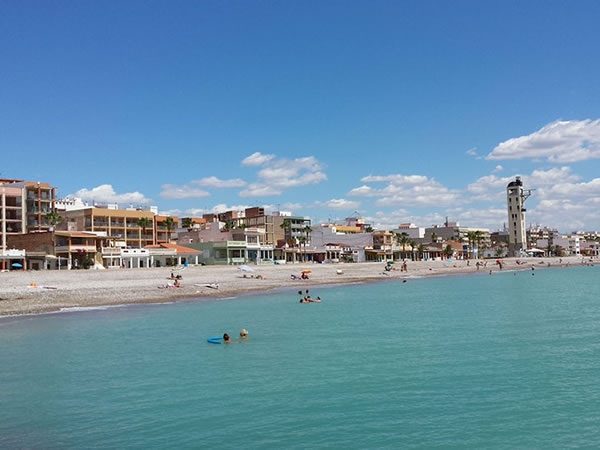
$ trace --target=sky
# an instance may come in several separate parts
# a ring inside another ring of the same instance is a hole
[[[600,229],[600,26],[600,1],[530,1],[526,2],[436,1],[125,1],[121,2],[5,0],[0,5],[0,176],[51,182],[59,197],[78,196],[88,201],[157,206],[162,213],[185,216],[256,206],[308,216],[317,224],[359,215],[378,228],[394,228],[408,221],[424,227],[442,223],[447,218],[462,225],[498,229],[507,221],[505,185],[519,174],[532,194],[528,200],[526,221],[567,231]]]

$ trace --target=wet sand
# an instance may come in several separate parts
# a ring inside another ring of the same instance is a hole
[[[255,272],[245,274],[234,266],[207,266],[189,267],[179,273],[183,276],[180,288],[164,288],[171,272],[171,268],[52,271],[14,271],[0,274],[0,315],[17,315],[57,311],[63,308],[173,301],[178,300],[205,297],[225,297],[241,293],[265,291],[280,288],[310,288],[315,285],[369,282],[446,274],[477,273],[476,260],[471,260],[467,266],[467,261],[407,261],[407,272],[400,272],[400,263],[394,264],[394,271],[384,271],[384,263],[264,265],[254,266]],[[521,258],[519,265],[514,258],[503,259],[503,270],[525,269],[530,270],[532,265],[537,269],[552,267],[582,264],[582,257],[562,257],[562,265],[557,258]],[[479,272],[500,271],[494,260],[487,260],[487,266],[480,268]],[[293,280],[290,275],[299,275],[303,269],[311,270],[308,280]],[[214,289],[204,285],[218,283],[219,289]],[[249,277],[261,274],[263,279]]]

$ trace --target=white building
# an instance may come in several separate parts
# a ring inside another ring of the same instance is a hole
[[[507,204],[508,214],[509,236],[509,256],[518,256],[523,251],[527,249],[527,238],[525,226],[525,214],[526,210],[524,206],[525,201],[531,194],[531,190],[523,190],[523,184],[519,177],[516,177],[516,180],[511,182],[507,185]]]

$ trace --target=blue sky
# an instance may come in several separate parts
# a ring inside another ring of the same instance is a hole
[[[8,1],[0,2],[0,175],[47,181],[59,187],[59,196],[74,194],[99,201],[156,204],[161,211],[184,215],[241,206],[264,205],[310,216],[314,221],[336,220],[359,212],[378,227],[393,227],[408,220],[427,227],[447,216],[466,225],[499,228],[506,219],[504,189],[508,179],[519,173],[535,194],[528,202],[528,220],[567,230],[600,228],[600,61],[598,57],[600,2],[539,2],[261,1],[168,2]]]

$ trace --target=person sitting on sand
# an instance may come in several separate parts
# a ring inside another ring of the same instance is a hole
[[[174,287],[179,288],[181,287],[181,284],[179,283],[179,279],[175,279],[173,285]]]
[[[223,338],[223,342],[226,343],[230,343],[231,341],[230,342],[230,337],[228,333],[224,333]]]

